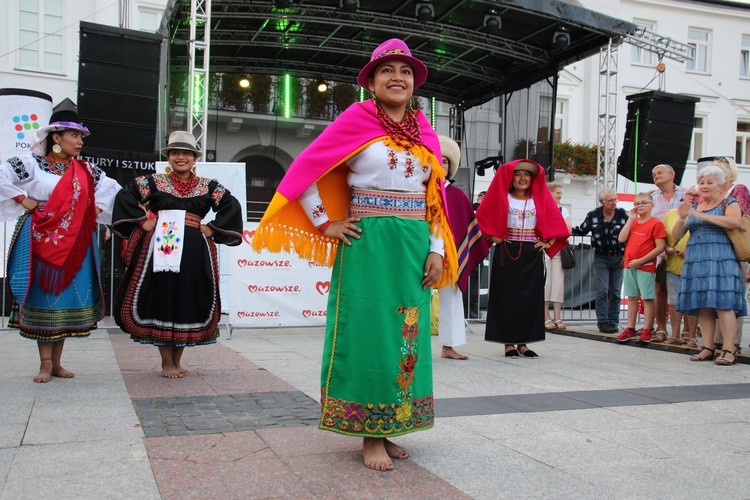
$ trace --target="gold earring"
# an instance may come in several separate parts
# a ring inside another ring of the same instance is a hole
[[[56,143],[51,148],[54,153],[59,154],[62,152],[62,149],[60,145]]]
[[[165,168],[165,173],[168,174],[172,172],[172,167],[168,165]]]
[[[195,165],[191,168],[192,173],[195,175],[197,175],[197,169]]]

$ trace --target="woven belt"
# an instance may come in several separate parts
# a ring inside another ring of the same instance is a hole
[[[200,229],[201,222],[202,218],[198,215],[186,211],[185,218],[185,226],[188,227],[196,228]]]
[[[350,202],[349,215],[359,217],[393,216],[397,217],[424,220],[426,216],[426,197],[424,193],[392,191],[352,188]]]

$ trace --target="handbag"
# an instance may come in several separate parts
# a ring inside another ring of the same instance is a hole
[[[566,244],[560,251],[561,265],[563,270],[573,269],[576,265],[576,259],[573,247],[571,244]]]
[[[741,226],[737,228],[726,229],[726,232],[731,242],[738,261],[742,262],[746,262],[750,261],[750,217],[743,215],[741,218]],[[725,214],[727,204],[725,198],[722,202],[723,211]]]
[[[738,261],[742,262],[746,262],[750,261],[750,219],[746,216],[741,216],[741,228],[726,229],[726,232],[733,246]]]

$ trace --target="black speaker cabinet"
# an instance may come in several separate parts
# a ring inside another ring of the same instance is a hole
[[[85,22],[80,22],[80,47],[78,93],[78,111],[80,119],[91,129],[91,136],[86,138],[86,146],[105,150],[154,154],[155,150],[158,112],[159,78],[162,37],[155,34],[106,26]]]
[[[631,180],[652,183],[651,171],[657,164],[668,164],[675,169],[675,183],[680,184],[689,153],[694,120],[695,105],[700,99],[695,97],[656,91],[650,91],[627,96],[628,104],[627,120],[622,151],[618,159],[617,170],[619,174]]]

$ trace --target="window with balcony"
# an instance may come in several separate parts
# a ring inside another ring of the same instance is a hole
[[[687,71],[698,73],[708,73],[710,68],[709,63],[711,35],[710,31],[697,28],[688,28],[688,43],[693,49],[693,58],[686,61],[686,67]]]
[[[64,24],[63,20],[64,0],[25,0],[19,3],[18,18],[18,35],[17,69],[62,74],[64,69],[64,62],[63,58],[64,44],[62,32]]]

